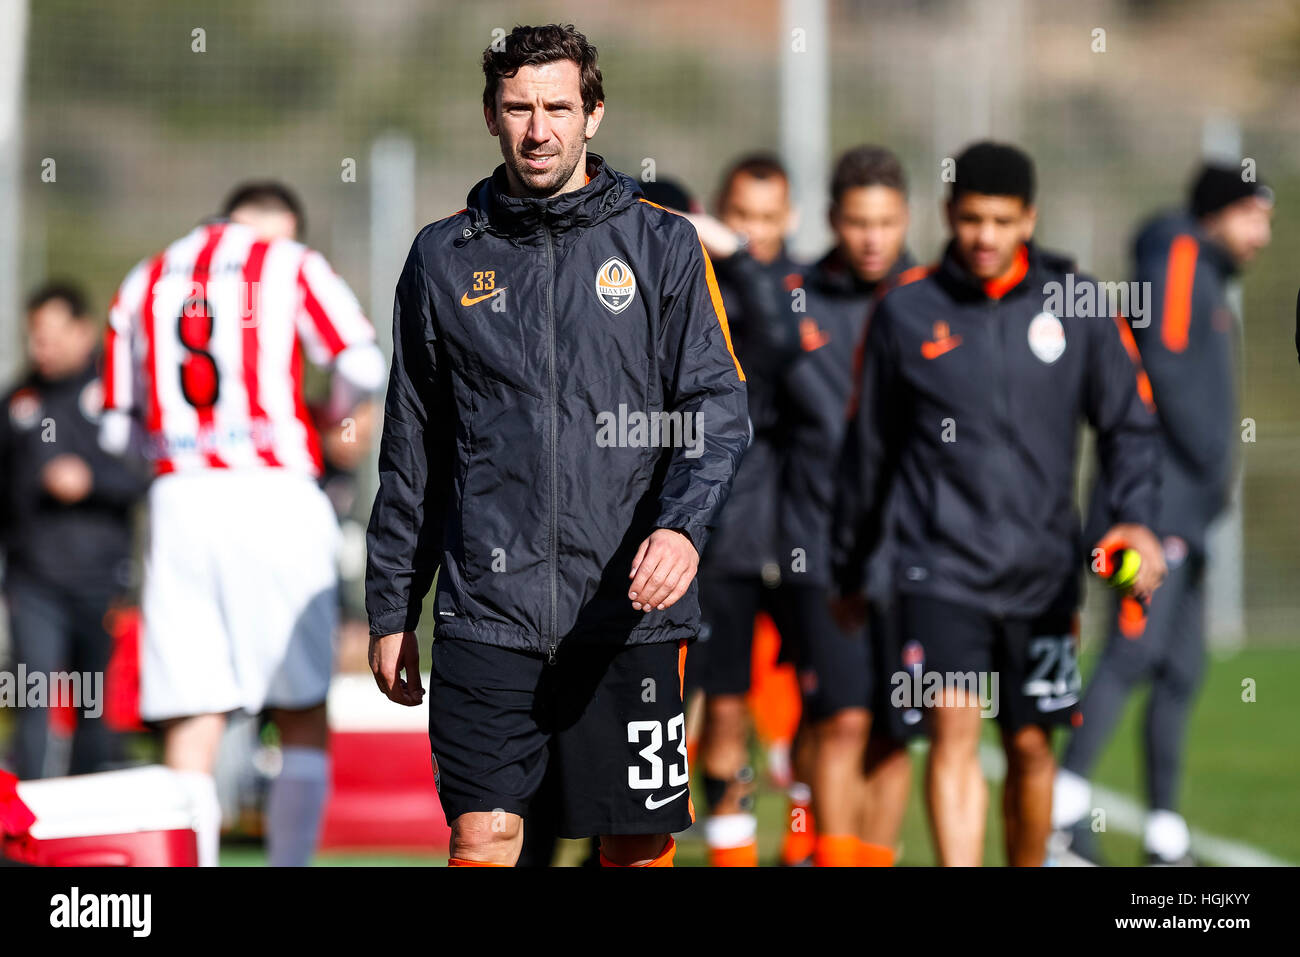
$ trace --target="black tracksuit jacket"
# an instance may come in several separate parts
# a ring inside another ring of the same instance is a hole
[[[1189,214],[1182,211],[1155,217],[1140,228],[1134,244],[1136,280],[1150,290],[1145,316],[1131,320],[1133,338],[1152,387],[1159,420],[1163,451],[1161,474],[1161,508],[1153,529],[1160,534],[1181,536],[1194,553],[1203,554],[1208,527],[1227,505],[1231,490],[1238,423],[1234,371],[1238,322],[1227,301],[1227,286],[1237,267],[1227,252],[1206,237]],[[1088,526],[1090,534],[1102,534],[1113,520],[1109,506],[1109,483],[1103,470],[1094,491]]]
[[[779,486],[788,415],[783,414],[781,391],[782,372],[800,353],[798,318],[790,309],[792,287],[799,281],[800,267],[783,252],[770,263],[760,263],[743,250],[715,264],[737,356],[745,370],[749,417],[754,436],[739,466],[731,492],[702,559],[701,572],[713,576],[754,579],[763,576],[767,567],[779,567],[781,553],[778,524]]]
[[[635,182],[589,153],[586,186],[548,199],[509,197],[503,167],[473,188],[463,211],[423,228],[414,243],[396,290],[393,355],[379,463],[380,483],[368,530],[367,608],[372,635],[415,629],[424,596],[439,565],[436,635],[551,655],[564,640],[634,644],[679,640],[698,632],[697,586],[668,610],[636,611],[627,596],[632,559],[641,541],[657,527],[683,530],[702,551],[749,439],[743,372],[732,352],[724,310],[709,261],[689,221],[641,199]],[[668,428],[637,430],[630,414],[685,413],[690,443],[662,444]]]
[[[148,489],[150,474],[144,462],[133,463],[110,455],[99,446],[99,420],[103,398],[98,355],[86,368],[64,379],[51,381],[29,372],[3,400],[0,422],[0,539],[7,562],[7,575],[31,577],[56,588],[96,587],[125,591],[131,582],[132,510]],[[93,475],[92,489],[84,500],[66,505],[45,492],[41,472],[48,462],[63,453],[75,454],[87,464]]]
[[[856,406],[840,462],[833,557],[837,585],[843,594],[862,589],[865,559],[877,540],[886,498],[894,490],[892,517],[897,540],[895,579],[900,592],[941,598],[1000,616],[1030,617],[1074,603],[1071,585],[1079,580],[1079,522],[1073,501],[1079,421],[1086,419],[1097,429],[1099,457],[1112,480],[1108,503],[1116,520],[1153,525],[1158,503],[1160,445],[1155,411],[1138,393],[1139,368],[1125,347],[1121,325],[1111,316],[1052,315],[1052,291],[1094,281],[1073,273],[1073,263],[1030,246],[1025,252],[1023,276],[998,296],[963,269],[950,245],[937,269],[925,278],[892,289],[879,301],[866,335]]]
[[[782,581],[826,588],[831,584],[830,546],[837,464],[847,421],[846,411],[853,391],[854,362],[875,297],[915,264],[905,250],[885,278],[875,283],[859,279],[834,248],[804,271],[801,284],[805,294],[800,356],[784,372],[781,404],[786,417],[780,490],[780,538],[783,548],[781,564]]]

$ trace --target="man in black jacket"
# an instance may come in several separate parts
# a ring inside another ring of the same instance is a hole
[[[517,27],[499,48],[484,51],[484,118],[506,162],[470,192],[465,210],[424,228],[416,239],[396,289],[394,348],[380,457],[380,485],[370,522],[367,585],[372,670],[391,700],[414,706],[423,700],[415,631],[425,593],[439,571],[430,694],[430,730],[436,786],[452,830],[452,863],[510,865],[518,858],[523,820],[550,761],[558,762],[561,837],[601,836],[603,864],[670,866],[674,849],[671,834],[692,822],[680,684],[686,644],[698,631],[697,563],[748,440],[743,372],[734,356],[713,269],[689,221],[640,199],[635,183],[586,149],[605,111],[595,49],[572,26]]]
[[[693,649],[688,685],[699,685],[705,696],[700,735],[700,755],[707,805],[705,832],[712,866],[753,866],[758,864],[753,772],[749,765],[749,717],[746,697],[751,685],[752,643],[756,616],[761,609],[780,622],[783,609],[775,605],[779,580],[777,518],[781,418],[777,405],[777,383],[781,370],[798,352],[798,327],[789,309],[787,288],[798,267],[788,256],[784,240],[792,222],[788,176],[777,159],[762,154],[742,157],[725,172],[716,203],[719,219],[709,231],[700,223],[701,237],[717,266],[720,284],[737,354],[746,370],[748,413],[754,436],[737,473],[729,499],[701,561],[700,580],[702,623],[700,643]],[[721,247],[726,238],[744,245],[735,252]],[[721,228],[729,235],[714,239],[714,230]]]
[[[1186,724],[1205,665],[1204,587],[1207,530],[1229,502],[1237,428],[1234,345],[1237,322],[1228,301],[1228,282],[1269,243],[1273,193],[1264,185],[1244,178],[1239,167],[1208,165],[1197,174],[1186,209],[1156,216],[1140,229],[1134,248],[1138,288],[1150,289],[1145,316],[1133,322],[1133,337],[1154,393],[1162,441],[1161,505],[1155,529],[1161,537],[1169,575],[1144,616],[1122,614],[1125,605],[1117,603],[1103,654],[1081,704],[1089,720],[1072,735],[1055,788],[1054,824],[1074,831],[1074,849],[1086,857],[1096,854],[1087,816],[1092,806],[1088,776],[1138,682],[1151,680],[1144,739],[1149,813],[1143,840],[1150,863],[1167,864],[1189,860],[1190,830],[1176,809]],[[1110,482],[1104,474],[1096,486],[1089,524],[1099,531],[1112,521]]]
[[[4,399],[0,430],[0,528],[6,561],[5,596],[8,604],[15,665],[51,680],[54,672],[80,672],[83,699],[90,690],[102,695],[104,674],[112,653],[112,639],[104,627],[105,615],[131,586],[132,510],[149,484],[143,468],[136,469],[100,449],[98,441],[103,395],[96,344],[98,330],[77,287],[56,283],[37,290],[28,302],[30,372]],[[78,702],[69,773],[100,771],[120,758],[120,741],[102,719],[103,698]],[[49,711],[45,707],[17,709],[15,771],[22,780],[63,772],[48,767]]]
[[[1042,864],[1049,832],[1053,767],[1048,729],[1073,714],[1078,692],[1074,614],[1080,527],[1072,499],[1076,442],[1081,416],[1097,428],[1100,459],[1115,481],[1112,503],[1116,529],[1143,557],[1135,592],[1149,596],[1164,575],[1160,548],[1147,528],[1156,518],[1159,449],[1154,412],[1139,394],[1137,372],[1112,316],[1064,301],[1060,290],[1091,282],[1073,275],[1073,264],[1032,246],[1034,174],[1031,160],[1015,147],[979,142],[958,157],[947,213],[953,238],[933,274],[888,292],[876,307],[865,342],[855,413],[843,452],[835,522],[834,575],[842,596],[860,595],[888,501],[896,537],[894,565],[901,602],[903,638],[924,656],[924,679],[895,689],[933,710],[927,796],[940,861],[947,866],[981,863],[987,791],[977,758],[982,716],[999,718],[1008,764],[1004,806],[1008,858],[1011,864]]]
[[[804,271],[799,288],[802,355],[783,375],[782,404],[785,415],[780,493],[782,603],[793,609],[788,626],[782,626],[783,654],[788,647],[797,663],[803,704],[796,772],[810,785],[815,827],[814,863],[826,866],[890,863],[911,770],[900,732],[887,707],[887,676],[899,668],[892,640],[892,586],[887,572],[874,574],[870,589],[876,614],[869,630],[857,625],[843,631],[829,613],[831,527],[836,463],[846,424],[845,412],[853,390],[853,364],[874,301],[914,266],[905,244],[909,220],[906,177],[897,156],[881,146],[861,145],[839,156],[832,174],[829,219],[836,243],[819,261]],[[866,752],[872,730],[876,744],[869,767]]]

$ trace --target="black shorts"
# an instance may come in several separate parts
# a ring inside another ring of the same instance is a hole
[[[739,695],[747,693],[751,687],[754,622],[758,613],[766,609],[770,613],[774,590],[757,578],[741,578],[717,576],[701,576],[699,583],[701,626],[698,640],[692,645],[687,668],[687,687],[701,689],[706,695]]]
[[[903,686],[923,670],[925,656],[917,642],[905,643],[902,637],[900,598],[895,594],[889,601],[874,601],[870,603],[867,631],[871,665],[870,705],[872,713],[872,735],[880,734],[900,744],[926,733],[923,709],[915,706],[903,696],[894,694],[895,689]]]
[[[847,708],[869,708],[874,683],[873,662],[869,652],[867,631],[864,627],[847,634],[839,627],[830,611],[828,590],[816,586],[802,585],[781,585],[777,604],[781,611],[774,619],[781,634],[783,650],[789,646],[797,669],[803,704],[803,713],[809,720],[819,721]]]
[[[914,706],[933,704],[936,688],[962,686],[979,695],[987,717],[996,717],[1004,730],[1013,731],[1030,724],[1046,727],[1072,722],[1079,703],[1081,680],[1077,658],[1079,637],[1073,612],[1055,612],[1032,618],[995,616],[975,608],[927,596],[903,595],[901,601],[901,623],[905,649],[915,641],[923,659],[922,673],[905,687],[893,689]]]
[[[550,766],[558,804],[558,835],[567,839],[607,835],[674,833],[688,828],[695,818],[690,797],[681,682],[686,650],[685,641],[626,646],[560,643],[553,666],[541,656],[466,640],[444,639],[433,642],[429,696],[429,725],[436,786],[448,823],[465,812],[509,812],[527,819]]]
[[[867,708],[871,683],[871,664],[863,631],[848,636],[839,629],[830,613],[827,591],[817,586],[781,584],[773,588],[764,584],[759,578],[703,578],[700,587],[702,622],[700,640],[693,646],[688,682],[710,695],[747,693],[751,686],[754,621],[760,611],[768,612],[781,637],[780,660],[793,662],[798,672],[805,714],[817,721],[847,707]]]

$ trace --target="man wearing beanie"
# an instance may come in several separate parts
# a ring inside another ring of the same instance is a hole
[[[1237,425],[1233,353],[1236,319],[1226,300],[1230,278],[1270,242],[1271,189],[1244,177],[1241,167],[1205,165],[1193,181],[1188,209],[1154,217],[1140,230],[1135,245],[1137,279],[1148,292],[1145,317],[1132,319],[1133,335],[1152,386],[1163,439],[1161,510],[1156,529],[1162,539],[1168,572],[1164,586],[1153,595],[1145,619],[1121,614],[1118,600],[1103,654],[1080,707],[1087,719],[1071,738],[1055,788],[1054,827],[1070,831],[1070,848],[1088,859],[1096,857],[1091,824],[1092,799],[1088,776],[1138,682],[1151,682],[1143,741],[1149,809],[1144,842],[1149,864],[1191,863],[1189,829],[1177,810],[1184,736],[1191,707],[1205,667],[1204,588],[1207,528],[1225,507],[1232,485],[1233,440]],[[1110,525],[1103,473],[1095,491],[1090,526],[1096,534]]]

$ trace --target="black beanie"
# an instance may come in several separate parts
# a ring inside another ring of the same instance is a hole
[[[1271,203],[1273,199],[1273,191],[1263,183],[1245,181],[1240,167],[1206,164],[1200,171],[1193,182],[1191,192],[1191,212],[1198,219],[1218,211],[1235,202],[1250,197],[1257,197]]]

